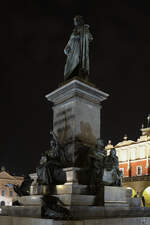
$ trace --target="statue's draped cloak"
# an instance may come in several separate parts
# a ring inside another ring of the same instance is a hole
[[[48,184],[46,185],[53,184],[61,184],[65,183],[66,179],[66,176],[62,169],[64,166],[67,160],[67,157],[64,152],[62,148],[61,150],[59,145],[57,145],[57,146],[54,150],[54,148],[48,150],[45,155],[46,158],[46,162],[41,165],[37,168],[37,172],[38,180],[40,184]]]
[[[67,58],[64,71],[64,75],[65,79],[67,79],[79,64],[79,66],[80,69],[88,74],[89,74],[89,41],[93,41],[91,40],[93,39],[91,34],[89,31],[89,25],[84,25],[74,30],[70,37],[69,41],[66,46],[64,50],[64,51],[67,56]]]

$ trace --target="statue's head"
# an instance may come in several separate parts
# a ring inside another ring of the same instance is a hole
[[[76,26],[80,26],[84,25],[84,21],[82,16],[78,15],[74,17],[74,25]]]
[[[116,149],[114,148],[112,148],[110,152],[110,154],[112,157],[116,156]]]

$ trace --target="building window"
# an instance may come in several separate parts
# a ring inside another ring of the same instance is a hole
[[[12,197],[13,195],[13,191],[9,191],[9,196]]]
[[[142,167],[141,166],[137,166],[136,169],[136,175],[138,176],[142,175]]]
[[[135,149],[131,149],[130,152],[131,150],[131,160],[135,160]]]
[[[145,158],[145,150],[144,146],[140,146],[140,158]]]
[[[124,175],[124,168],[119,168],[120,171],[122,171],[122,175]]]
[[[126,161],[128,159],[127,154],[128,154],[127,150],[123,150],[119,151],[119,152],[118,156],[119,154],[119,161]]]
[[[1,192],[1,196],[5,196],[5,191],[3,189]]]

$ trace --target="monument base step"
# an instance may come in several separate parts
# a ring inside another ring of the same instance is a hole
[[[69,194],[63,194],[59,195],[52,195],[60,199],[60,201],[62,201],[64,205],[68,206],[72,205],[79,206],[90,206],[95,205],[95,199],[96,199],[95,195],[89,195]],[[23,196],[16,199],[17,200],[19,201],[20,205],[25,206],[41,206],[42,204],[42,195],[36,195],[32,196]]]
[[[42,204],[42,197],[44,196],[40,195],[29,195],[31,196],[27,196],[17,197],[13,199],[13,202],[17,201],[19,202],[21,206],[41,206]]]
[[[112,208],[113,207],[121,208],[119,207],[124,208],[128,207],[127,208],[130,206],[129,205],[129,204],[125,202],[126,203],[113,202],[114,203],[110,202],[112,203],[108,202],[105,202],[104,205],[105,208],[108,207]]]
[[[115,207],[111,207],[107,208],[108,207],[92,206],[70,206],[72,207],[67,207],[70,211],[73,217],[73,220],[80,220],[93,219],[112,218],[119,218],[146,217],[150,217],[150,208],[138,208],[118,207],[120,208]],[[5,216],[20,217],[39,218],[41,218],[41,207],[39,206],[3,206],[2,209],[0,218]],[[7,225],[4,223],[0,223],[1,224]],[[16,224],[18,225],[19,224],[20,225],[20,223]],[[47,220],[50,221],[50,219]]]
[[[135,225],[149,225],[150,223],[150,217],[139,217],[135,216],[134,218],[107,218],[99,219],[83,220],[65,221],[60,221],[49,219],[30,218],[23,217],[23,218],[18,217],[4,216],[0,216],[0,224],[3,225],[65,225],[106,225],[126,225],[130,224]]]
[[[51,188],[51,195],[56,197],[60,199],[62,201],[64,205],[69,206],[97,206],[116,207],[127,207],[129,203],[129,199],[128,190],[122,187],[101,186],[97,189],[97,193],[96,195],[92,194],[90,194],[89,187],[86,185],[72,184],[67,184],[63,185],[59,185],[53,186],[53,191]],[[42,204],[42,195],[31,195],[29,196],[24,196],[16,198],[20,203],[20,204],[25,206],[28,205],[33,205],[37,206]],[[83,193],[85,194],[80,194]]]
[[[11,216],[15,217],[13,216],[22,217],[28,217],[41,218],[41,206],[2,206],[1,209],[1,215],[4,216]],[[19,222],[18,225],[20,225]],[[4,225],[3,223],[2,225]]]
[[[63,185],[40,185],[36,187],[36,185],[33,189],[31,195],[38,195],[49,194],[54,195],[58,194],[56,195],[63,194],[89,194],[91,193],[90,188],[88,185],[83,185],[75,183],[73,183],[69,182],[71,183],[66,183]]]
[[[95,195],[81,195],[75,194],[77,195],[73,194],[75,195],[69,194],[65,194],[63,195],[54,195],[57,197],[65,204],[63,205],[70,206],[91,206],[95,205],[95,199],[96,199]]]

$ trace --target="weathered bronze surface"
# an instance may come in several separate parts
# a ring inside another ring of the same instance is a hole
[[[74,76],[79,76],[85,79],[86,79],[89,74],[89,41],[90,43],[93,39],[93,38],[89,30],[89,25],[85,24],[83,19],[82,16],[75,16],[74,19],[74,29],[66,46],[64,50],[64,52],[67,57],[67,58],[64,70],[64,78],[65,80]]]
[[[104,150],[104,146],[101,139],[98,139],[97,141],[97,145],[95,149],[91,149],[89,153],[89,166],[91,173],[90,177],[91,177],[90,181],[90,185],[94,185],[100,183],[104,185],[113,186],[121,186],[122,184],[122,173],[119,169],[119,163],[118,158],[116,155],[116,150],[111,148],[110,155],[106,156],[106,151]]]
[[[33,183],[33,179],[31,179],[29,175],[26,175],[24,178],[24,180],[20,186],[18,185],[13,185],[14,190],[18,195],[19,196],[31,195],[30,194],[30,188],[32,181]]]
[[[103,172],[104,168],[104,159],[106,155],[106,151],[104,149],[104,145],[102,140],[101,139],[97,139],[96,144],[96,148],[92,149],[92,147],[89,152],[89,162],[91,173],[90,184],[92,185],[97,183],[98,181],[98,183],[102,181]]]
[[[106,185],[117,186],[122,186],[122,173],[119,169],[119,162],[118,158],[116,154],[116,150],[113,148],[112,150],[111,148],[110,155],[106,156],[104,159],[104,168],[103,181]]]
[[[60,150],[60,146],[58,142],[57,138],[54,132],[51,132],[52,138],[50,142],[50,149],[44,152],[41,157],[40,161],[40,165],[37,169],[37,174],[38,178],[37,180],[38,184],[46,185],[53,184],[64,184],[66,180],[65,174],[62,169],[64,167],[65,161],[65,154],[64,156],[63,151]]]

